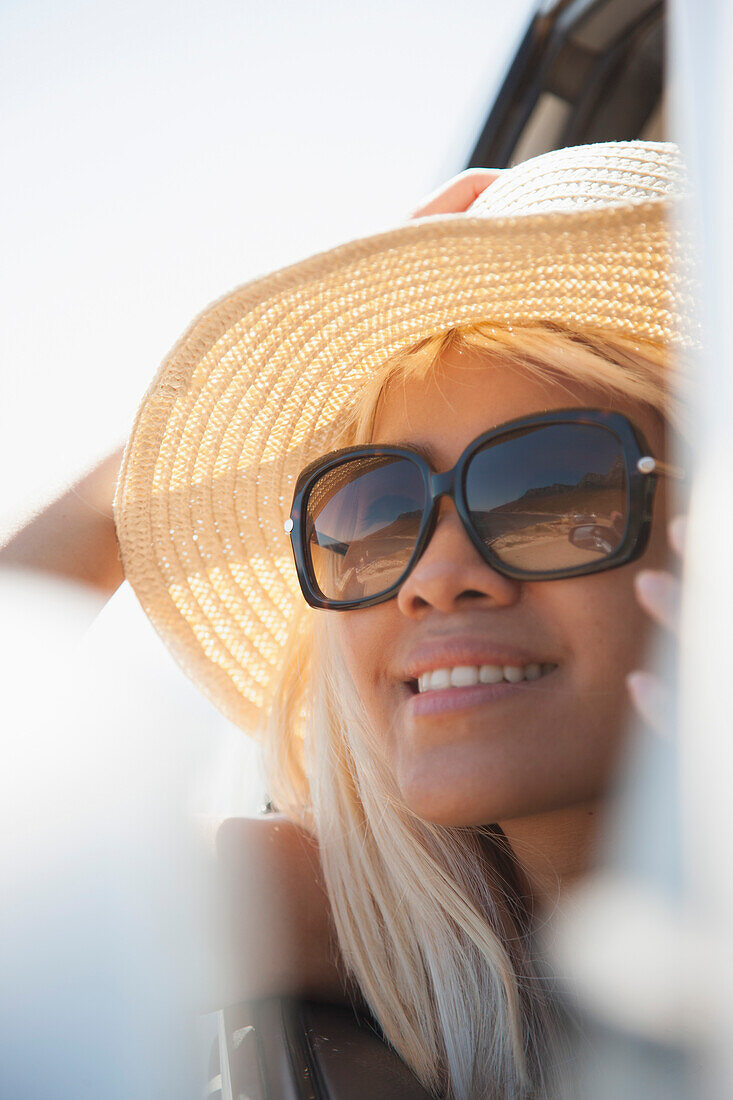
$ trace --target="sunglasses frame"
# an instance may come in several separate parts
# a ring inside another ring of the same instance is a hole
[[[452,500],[467,534],[483,560],[500,575],[519,580],[555,580],[585,575],[619,567],[640,557],[648,543],[651,528],[653,500],[659,475],[684,478],[684,472],[652,458],[644,433],[622,413],[594,408],[573,407],[514,419],[482,434],[468,444],[453,468],[439,473],[434,472],[422,453],[408,446],[370,445],[348,447],[328,453],[306,466],[297,479],[289,520],[284,529],[289,532],[301,591],[310,607],[328,610],[352,610],[373,606],[394,598],[426,548],[436,526],[440,499],[446,495]],[[488,443],[510,437],[522,429],[556,424],[579,424],[596,426],[612,433],[620,444],[626,465],[627,493],[627,520],[625,533],[617,549],[601,560],[559,570],[538,572],[507,566],[483,543],[473,526],[465,495],[466,474],[472,457]],[[305,519],[310,492],[320,476],[351,459],[368,456],[405,458],[413,461],[421,473],[425,491],[424,511],[414,550],[402,575],[390,588],[375,596],[349,601],[335,601],[322,596],[309,565],[310,558],[305,542]]]

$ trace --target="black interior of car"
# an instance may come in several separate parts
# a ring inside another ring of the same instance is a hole
[[[215,1097],[255,1100],[316,1100],[347,1097],[351,1100],[372,1100],[383,1097],[398,1100],[429,1100],[429,1096],[405,1064],[383,1039],[373,1021],[350,1008],[314,1001],[274,998],[226,1009],[220,1015],[220,1032],[212,1063],[212,1081],[215,1087],[208,1094]]]

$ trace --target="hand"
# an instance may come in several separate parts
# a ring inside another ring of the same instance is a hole
[[[658,570],[642,570],[635,577],[635,588],[637,599],[642,607],[655,621],[678,637],[681,600],[681,582],[668,571]],[[669,714],[670,694],[668,689],[657,676],[647,671],[635,670],[627,675],[626,682],[633,704],[643,719],[658,732],[665,733],[665,718]],[[668,524],[668,536],[671,547],[682,558],[684,554],[686,516],[680,515]]]
[[[464,171],[449,180],[425,199],[421,204],[409,217],[416,218],[439,214],[464,212],[487,187],[499,177],[501,169],[472,168]]]

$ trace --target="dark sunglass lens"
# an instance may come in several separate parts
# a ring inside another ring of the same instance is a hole
[[[544,426],[527,430],[484,448],[471,459],[466,478],[466,501],[481,540],[505,563],[519,569],[541,573],[586,565],[612,555],[623,542],[628,519],[628,500],[626,466],[622,444],[612,432],[600,426],[568,423]]]
[[[405,571],[416,545],[425,506],[425,488],[419,468],[410,460],[394,456],[368,456],[347,461],[325,472],[311,488],[306,505],[305,539],[312,577],[321,593],[328,601],[351,602],[379,595],[393,586]]]

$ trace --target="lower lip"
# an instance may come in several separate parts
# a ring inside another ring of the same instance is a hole
[[[479,706],[511,696],[520,694],[542,685],[559,670],[555,669],[534,680],[524,680],[514,683],[504,681],[494,684],[481,684],[465,687],[454,687],[411,695],[407,702],[408,710],[413,717],[432,716]]]

